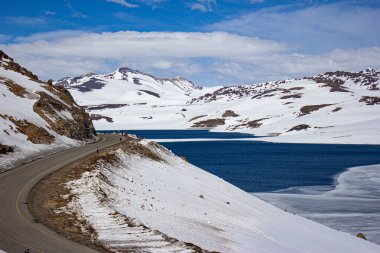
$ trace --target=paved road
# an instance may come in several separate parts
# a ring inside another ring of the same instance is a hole
[[[69,240],[57,234],[49,229],[38,223],[33,223],[33,219],[27,209],[26,200],[30,189],[41,179],[45,176],[75,161],[79,160],[96,151],[96,147],[104,148],[116,144],[119,140],[119,136],[111,135],[102,135],[100,142],[65,151],[36,160],[7,172],[0,175],[0,249],[10,253],[23,253],[28,247],[32,253],[68,253],[97,252],[93,250]]]

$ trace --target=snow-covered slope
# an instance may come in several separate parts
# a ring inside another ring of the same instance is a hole
[[[99,75],[92,73],[86,74],[79,77],[69,78],[63,78],[55,83],[60,84],[68,88],[78,103],[85,106],[96,106],[103,105],[104,108],[109,104],[124,106],[140,105],[146,103],[157,105],[168,105],[181,103],[204,93],[201,88],[196,86],[186,79],[180,77],[169,79],[157,78],[151,75],[127,68],[120,68],[112,73]]]
[[[210,251],[248,253],[271,253],[275,252],[288,253],[319,253],[332,252],[337,253],[380,252],[380,246],[342,232],[337,231],[314,222],[276,208],[216,177],[188,163],[156,143],[132,139],[116,150],[106,150],[84,167],[86,171],[78,174],[78,178],[65,183],[71,194],[62,197],[70,200],[68,206],[59,211],[70,212],[79,219],[78,225],[92,233],[94,241],[115,252],[200,252],[201,249]]]
[[[77,89],[69,89],[75,98],[81,105],[99,105],[87,108],[96,120],[95,125],[98,129],[181,129],[199,127],[206,127],[211,128],[215,131],[235,131],[251,133],[261,136],[274,136],[263,140],[283,142],[359,143],[380,144],[380,72],[372,69],[367,69],[356,73],[337,71],[301,79],[262,83],[258,84],[214,88],[200,90],[191,86],[186,86],[193,90],[185,93],[181,88],[179,93],[174,94],[173,85],[169,84],[170,90],[164,90],[165,85],[154,83],[152,78],[148,83],[146,75],[141,79],[145,89],[151,91],[160,88],[160,92],[155,90],[160,97],[141,91],[140,85],[123,82],[116,78],[120,70],[112,74],[113,79],[108,80],[102,79],[106,86],[89,92],[82,92]],[[133,75],[128,72],[127,76]]]
[[[91,120],[86,112],[76,104],[68,91],[61,86],[56,86],[40,81],[34,74],[13,61],[13,59],[6,55],[4,52],[0,51],[0,164],[0,172],[9,169],[14,162],[32,155],[37,155],[39,152],[78,145],[82,140],[93,138],[95,133]]]

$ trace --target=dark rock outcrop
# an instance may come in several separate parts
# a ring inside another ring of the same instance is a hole
[[[210,119],[201,121],[194,123],[192,127],[196,127],[205,128],[215,127],[220,125],[224,125],[225,123],[225,119],[222,119],[218,118],[216,119]]]
[[[17,96],[27,99],[27,93],[39,99],[33,104],[33,110],[43,119],[47,122],[47,127],[59,134],[73,139],[80,140],[90,139],[97,135],[93,125],[90,116],[86,113],[84,109],[77,105],[70,93],[62,85],[54,86],[51,80],[47,82],[42,81],[30,71],[14,62],[13,59],[0,50],[0,67],[19,73],[27,77],[41,86],[42,90],[36,92],[34,91],[26,90],[22,83],[17,83],[13,80],[8,79],[4,77],[0,77],[1,84],[7,86],[8,90]],[[28,136],[28,140],[36,144],[42,143],[49,144],[53,142],[55,138],[45,128],[36,125],[21,118],[17,115],[7,116],[6,119],[14,123],[17,127],[17,131],[22,133]]]
[[[305,129],[311,128],[309,125],[305,124],[302,124],[298,125],[288,130],[287,132],[296,131],[307,130]]]
[[[363,96],[359,101],[359,102],[363,102],[367,104],[368,105],[375,105],[380,104],[380,97],[379,97]]]
[[[223,114],[222,117],[238,117],[239,115],[240,114],[236,114],[234,111],[230,110],[226,110]]]
[[[319,105],[310,105],[304,106],[300,109],[300,113],[299,116],[303,116],[311,113],[312,112],[316,111],[320,109],[331,105],[332,104],[321,104]]]

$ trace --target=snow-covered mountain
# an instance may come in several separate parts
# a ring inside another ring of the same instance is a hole
[[[181,79],[158,79],[143,73],[124,68],[110,74],[100,75],[89,74],[81,77],[65,79],[58,82],[67,86],[78,103],[86,107],[92,115],[97,129],[167,129],[210,128],[214,131],[236,131],[250,133],[261,136],[273,136],[263,139],[268,141],[289,142],[358,143],[380,143],[380,72],[372,69],[352,73],[339,71],[298,79],[228,87],[198,88],[188,81]]]
[[[71,146],[79,145],[81,141],[93,138],[96,134],[89,116],[81,107],[77,105],[68,91],[63,86],[53,86],[51,82],[43,82],[35,75],[15,62],[1,50],[0,52],[0,171],[9,169],[12,163],[26,157],[50,150],[55,149],[59,149]]]
[[[153,142],[131,138],[116,148],[104,150],[97,157],[89,158],[86,163],[73,169],[72,177],[65,185],[68,194],[58,196],[56,203],[61,203],[56,212],[71,216],[71,220],[77,220],[72,225],[71,231],[79,230],[90,235],[89,240],[108,249],[112,252],[185,252],[272,253],[276,252],[287,253],[320,253],[379,252],[380,246],[345,233],[337,231],[270,205],[228,183],[223,180],[188,163],[165,148]]]
[[[55,83],[61,85],[69,89],[72,94],[80,105],[89,106],[97,106],[102,105],[105,107],[110,104],[124,106],[128,106],[139,105],[145,103],[160,105],[178,104],[200,95],[204,93],[201,87],[196,86],[191,82],[181,77],[171,78],[172,79],[162,78],[158,78],[145,73],[127,68],[119,68],[114,72],[107,74],[99,74],[89,73],[78,77],[70,78],[63,78]]]

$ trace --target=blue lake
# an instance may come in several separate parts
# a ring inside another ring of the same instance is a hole
[[[273,191],[300,186],[333,186],[335,176],[350,167],[375,164],[380,164],[380,145],[347,145],[315,144],[287,144],[251,141],[233,141],[234,138],[252,138],[252,135],[235,133],[215,133],[204,130],[128,130],[127,132],[149,139],[223,138],[228,141],[167,142],[160,143],[178,155],[185,156],[193,164],[231,183],[248,192],[264,192]]]
[[[107,130],[97,132],[101,133],[117,133],[126,132],[131,134],[135,134],[144,138],[149,139],[189,139],[206,138],[221,139],[252,138],[256,136],[242,133],[234,133],[214,132],[210,132],[206,130],[123,130],[119,131]]]

